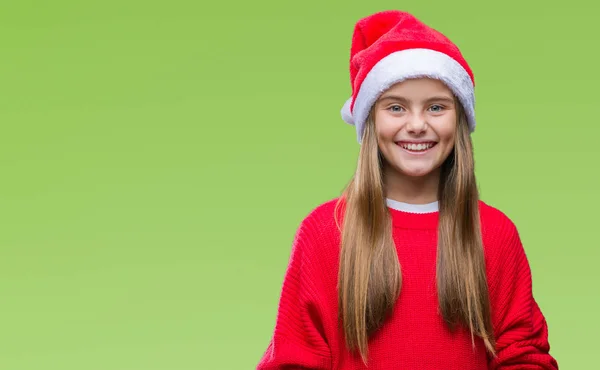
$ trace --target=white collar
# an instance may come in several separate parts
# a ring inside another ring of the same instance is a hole
[[[386,202],[387,206],[393,209],[400,211],[411,213],[431,213],[439,211],[439,201],[434,202],[425,204],[413,204],[401,202],[388,198],[386,198]]]

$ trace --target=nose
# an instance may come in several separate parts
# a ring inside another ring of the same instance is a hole
[[[426,119],[422,115],[416,114],[411,116],[407,122],[406,127],[407,131],[412,134],[417,135],[424,133],[427,129],[428,125]]]

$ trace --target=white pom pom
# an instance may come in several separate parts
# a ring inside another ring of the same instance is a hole
[[[352,101],[352,97],[350,97],[344,104],[341,110],[341,115],[343,120],[347,123],[351,125],[354,125],[354,120],[350,108]]]

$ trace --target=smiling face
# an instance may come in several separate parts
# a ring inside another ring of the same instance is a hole
[[[456,104],[452,91],[439,80],[424,78],[403,81],[394,85],[384,92],[374,105],[373,110],[378,147],[385,160],[384,173],[393,172],[394,177],[430,177],[439,178],[440,167],[454,148],[457,123]]]

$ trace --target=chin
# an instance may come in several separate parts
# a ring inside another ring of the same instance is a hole
[[[431,174],[433,171],[429,169],[425,170],[403,170],[402,173],[407,176],[412,177],[424,177]]]
[[[394,165],[395,169],[404,176],[416,178],[429,176],[435,172],[437,168],[428,166],[424,167],[410,167],[398,165]]]

